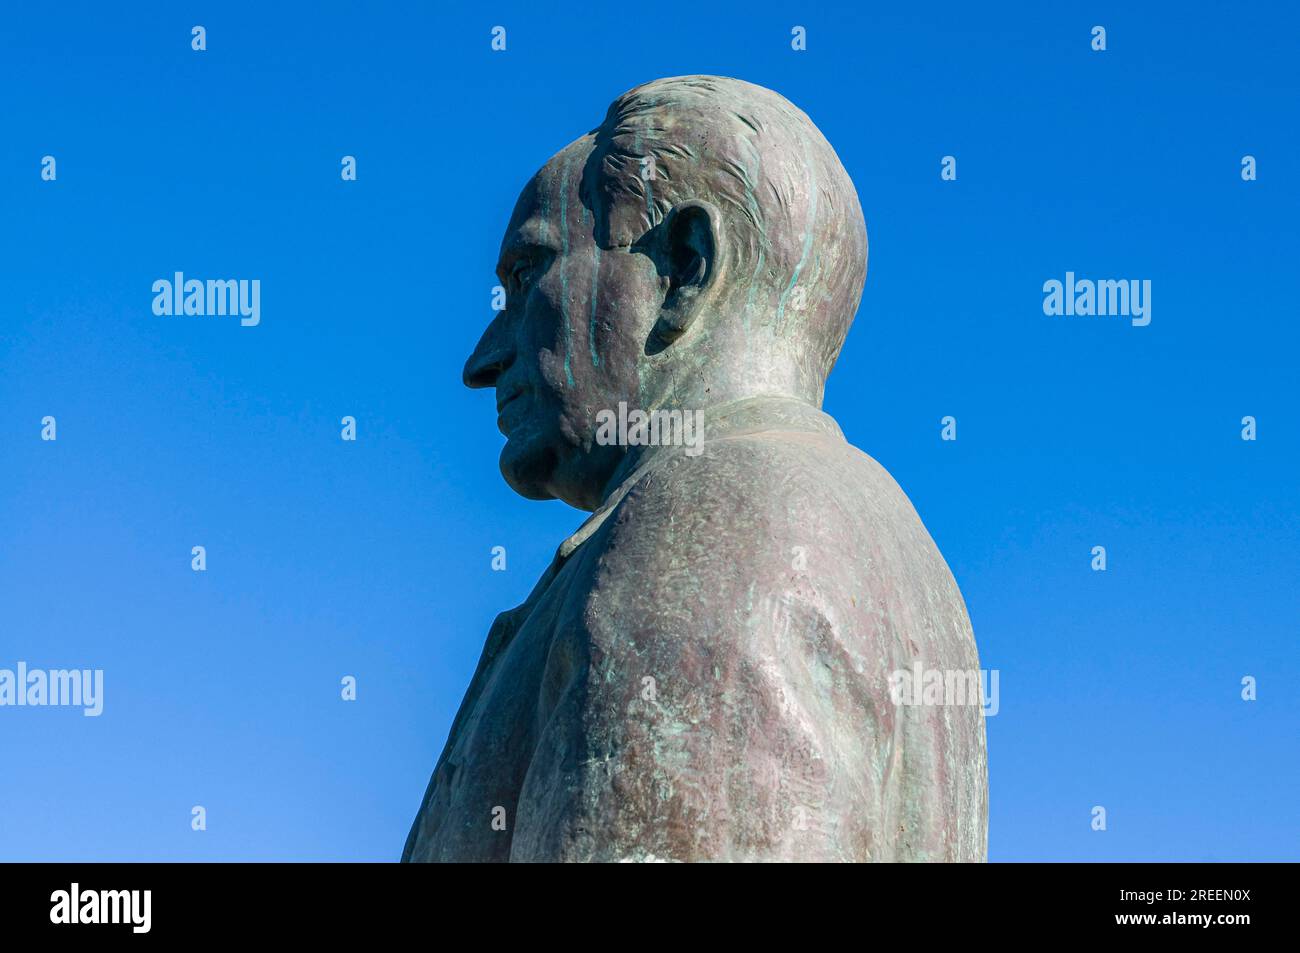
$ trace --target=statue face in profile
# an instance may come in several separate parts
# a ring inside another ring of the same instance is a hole
[[[508,303],[490,325],[465,368],[464,379],[470,387],[495,387],[499,429],[508,438],[500,460],[505,478],[518,493],[532,499],[560,498],[579,508],[594,509],[619,457],[616,447],[599,447],[593,442],[595,411],[638,399],[639,339],[653,326],[665,289],[647,248],[600,248],[595,239],[591,211],[582,204],[582,176],[592,143],[587,136],[552,158],[525,187],[507,227],[496,270]]]
[[[559,498],[590,511],[601,502],[628,449],[596,443],[596,414],[616,408],[703,410],[754,395],[785,395],[820,404],[822,388],[856,308],[865,274],[867,237],[855,191],[833,151],[807,117],[773,92],[741,82],[711,77],[685,77],[634,90],[611,105],[604,124],[552,157],[524,188],[503,238],[497,271],[507,299],[464,367],[467,386],[496,388],[499,427],[507,438],[500,465],[509,485],[529,499]]]
[[[593,512],[559,549],[524,603],[497,616],[406,843],[404,860],[979,860],[985,855],[987,799],[982,712],[975,706],[936,712],[892,700],[890,679],[901,671],[978,672],[975,644],[956,583],[907,498],[880,465],[850,444],[821,406],[825,382],[856,312],[865,279],[867,240],[856,189],[832,148],[805,114],[774,92],[732,78],[689,76],[654,81],[615,99],[601,125],[552,157],[524,188],[506,230],[496,271],[507,297],[464,367],[467,385],[496,391],[502,473],[525,498],[562,500]],[[704,419],[703,446],[608,435],[601,420],[621,408],[662,419]]]

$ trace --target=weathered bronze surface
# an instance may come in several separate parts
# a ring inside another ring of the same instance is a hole
[[[804,113],[770,90],[725,77],[690,76],[654,81],[616,99],[601,126],[557,153],[525,187],[506,231],[498,271],[508,297],[464,368],[468,386],[495,388],[504,446],[500,468],[511,487],[529,499],[558,498],[594,514],[566,541],[524,605],[498,615],[404,848],[403,861],[984,860],[986,852],[987,778],[983,716],[978,704],[895,704],[890,677],[901,671],[976,673],[979,665],[965,606],[950,572],[906,496],[882,467],[846,442],[835,422],[820,410],[825,382],[858,307],[866,271],[867,236],[856,190],[832,148]],[[634,426],[610,427],[612,416],[635,420],[636,412],[681,411],[695,434],[661,414],[655,440]]]

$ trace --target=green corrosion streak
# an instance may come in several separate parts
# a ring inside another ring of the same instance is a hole
[[[744,328],[747,334],[750,329],[750,316],[757,287],[758,278],[765,262],[765,253],[766,233],[758,235],[758,252],[755,266],[751,279],[742,318]],[[756,222],[763,221],[761,211],[751,185],[757,181],[761,163],[761,156],[757,149],[753,149],[753,169],[747,169],[746,199]]]
[[[809,153],[807,139],[802,139],[802,144],[806,164],[809,171],[809,211],[803,239],[803,247],[801,257],[793,272],[788,286],[779,299],[776,324],[778,331],[783,325],[786,300],[796,285],[811,252],[814,234],[817,209],[817,186],[815,165]]]
[[[560,267],[561,299],[560,303],[565,345],[565,357],[564,364],[568,388],[573,388],[575,384],[571,366],[572,332],[568,311],[568,283],[566,271],[566,265],[570,247],[570,242],[567,221],[568,189],[570,174],[571,157],[566,157],[561,173],[562,177],[560,195],[560,226],[562,245]]]
[[[596,343],[596,328],[598,297],[600,257],[599,235],[595,234],[594,214],[592,218],[593,240],[593,272],[590,305],[589,334],[589,349],[593,367],[599,367],[599,360]],[[582,211],[582,223],[585,232],[588,221],[588,209],[584,203]]]
[[[545,243],[548,233],[548,226],[550,211],[550,184],[543,172],[540,177],[539,188],[541,195],[541,216],[538,223],[538,231],[541,242]]]
[[[652,178],[641,177],[645,187],[645,198],[648,222],[650,227],[654,227],[653,193]],[[639,158],[644,159],[642,155],[642,130],[639,125],[634,136],[633,154]],[[658,106],[658,99],[651,99],[648,104],[651,112]],[[652,165],[652,174],[655,169]]]
[[[595,243],[593,257],[593,270],[589,327],[589,348],[593,367],[599,367],[599,357],[597,352],[596,335],[600,257],[600,245]]]

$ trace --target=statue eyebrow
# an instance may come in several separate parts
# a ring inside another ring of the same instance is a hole
[[[539,257],[554,255],[554,250],[547,245],[532,241],[522,239],[513,242],[501,251],[496,269],[497,276],[504,284],[510,268],[519,258],[531,255]]]

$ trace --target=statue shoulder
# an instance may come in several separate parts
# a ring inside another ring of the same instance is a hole
[[[915,511],[895,481],[879,463],[838,436],[811,432],[773,430],[707,441],[694,456],[676,448],[670,457],[655,465],[629,492],[619,506],[622,522],[648,523],[650,531],[666,517],[687,524],[707,520],[719,532],[733,526],[739,535],[789,531],[797,534],[818,521],[819,514],[832,518],[847,512],[855,513],[854,522],[883,512],[915,520]]]
[[[772,599],[841,617],[900,596],[926,605],[937,598],[935,609],[964,623],[965,610],[953,576],[909,500],[881,465],[837,436],[774,430],[710,442],[694,457],[679,452],[659,462],[623,496],[593,540],[598,592],[627,593],[626,604],[654,615],[656,606],[678,606],[684,616],[700,620],[732,618],[739,608]]]

